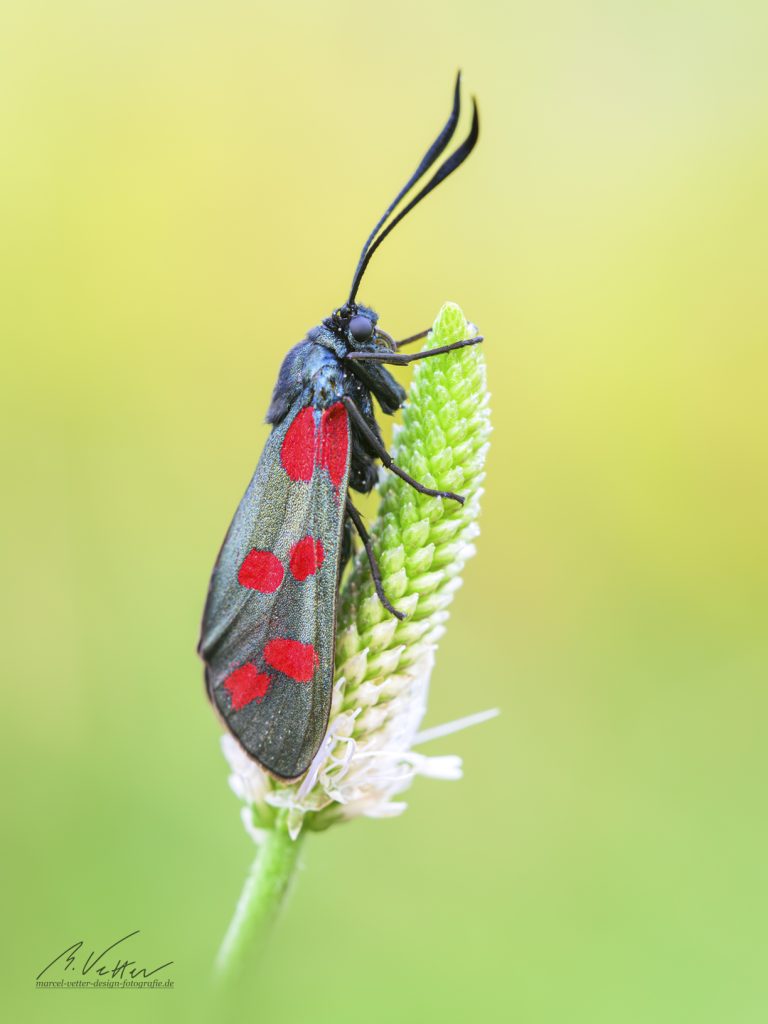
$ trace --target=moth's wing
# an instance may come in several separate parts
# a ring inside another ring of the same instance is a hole
[[[334,670],[335,611],[350,457],[350,432],[346,409],[339,401],[323,411],[312,406],[295,407],[269,437],[250,484],[236,512],[213,571],[203,619],[199,651],[206,664],[206,679],[212,702],[245,751],[276,776],[292,780],[306,772],[325,734],[330,710]]]

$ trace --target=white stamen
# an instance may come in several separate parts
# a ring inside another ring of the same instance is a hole
[[[266,830],[256,827],[253,823],[253,816],[251,808],[248,806],[241,807],[241,819],[247,833],[253,840],[257,846],[261,845],[266,835]]]
[[[301,800],[311,791],[323,766],[331,755],[337,740],[336,734],[343,718],[338,718],[331,725],[326,736],[313,760],[307,773],[299,789],[297,796]],[[358,708],[351,715],[352,720],[357,718],[362,709]]]
[[[497,717],[500,713],[500,709],[494,708],[458,719],[417,733],[413,740],[414,745],[431,741],[454,733]]]

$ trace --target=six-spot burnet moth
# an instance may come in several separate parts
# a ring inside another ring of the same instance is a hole
[[[215,709],[247,754],[278,779],[294,780],[307,771],[327,730],[333,685],[336,608],[339,577],[351,551],[353,529],[365,546],[378,598],[393,616],[404,618],[386,597],[370,540],[348,491],[370,492],[377,479],[376,459],[421,493],[463,503],[462,496],[425,487],[396,465],[384,447],[371,398],[390,416],[403,406],[407,394],[383,364],[401,365],[482,341],[478,336],[409,356],[400,352],[401,347],[428,335],[426,330],[397,343],[379,327],[377,313],[356,301],[359,284],[374,252],[401,219],[466,160],[478,140],[478,112],[474,99],[470,133],[398,213],[394,211],[446,150],[455,132],[460,112],[460,74],[456,81],[451,115],[415,170],[378,221],[362,249],[348,299],[288,352],[282,364],[266,418],[273,428],[249,486],[235,514],[213,570],[203,620],[199,651],[204,661],[207,691]]]

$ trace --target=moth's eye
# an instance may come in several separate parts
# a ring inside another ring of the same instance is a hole
[[[361,315],[352,318],[349,323],[349,330],[355,341],[362,342],[369,339],[373,331],[373,324],[369,318]]]

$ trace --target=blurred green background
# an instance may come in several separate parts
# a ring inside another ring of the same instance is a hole
[[[768,1016],[766,766],[766,239],[768,232],[768,9],[762,3],[357,3],[45,2],[3,3],[0,44],[3,396],[4,831],[6,1020],[163,1021],[204,1016],[207,973],[254,851],[239,822],[194,649],[211,562],[267,434],[262,419],[284,351],[343,298],[363,237],[446,116],[456,66],[481,103],[483,139],[471,161],[393,234],[373,263],[361,293],[396,336],[422,328],[447,298],[460,302],[485,333],[495,424],[480,542],[437,659],[429,725],[497,704],[503,717],[431,748],[465,756],[462,783],[416,782],[404,818],[356,823],[307,839],[302,872],[240,1019],[343,1024],[354,1021],[761,1022]],[[143,956],[174,960],[175,992],[35,993],[32,979],[44,963],[76,937],[101,946],[138,927]]]

